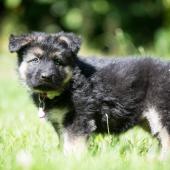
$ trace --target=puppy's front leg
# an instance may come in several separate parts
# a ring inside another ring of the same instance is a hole
[[[63,143],[64,153],[65,155],[74,154],[79,155],[84,154],[87,150],[87,135],[83,134],[84,135],[79,135],[72,132],[68,129],[64,129],[63,136]]]
[[[96,129],[97,127],[95,121],[92,116],[88,116],[91,114],[87,114],[84,110],[79,113],[76,113],[77,116],[75,117],[73,121],[69,124],[65,122],[64,124],[65,126],[63,132],[63,141],[64,153],[68,155],[68,154],[72,153],[78,155],[82,154],[87,152],[87,142],[89,135],[93,133]],[[85,114],[80,114],[80,113],[84,113]]]
[[[159,137],[161,142],[162,147],[161,152],[160,159],[163,160],[167,159],[170,155],[170,136],[166,128],[164,126],[164,129],[163,127],[159,133]]]

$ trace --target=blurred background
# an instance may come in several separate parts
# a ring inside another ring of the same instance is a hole
[[[83,45],[82,49],[87,53],[97,52],[101,54],[116,55],[141,54],[146,53],[164,56],[168,56],[170,49],[170,0],[114,0],[116,1],[110,0],[0,0],[0,51],[3,52],[7,51],[7,40],[10,33],[14,33],[18,34],[20,33],[34,31],[57,32],[62,30],[79,34],[83,37]]]

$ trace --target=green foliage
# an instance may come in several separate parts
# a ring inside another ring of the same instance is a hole
[[[133,0],[126,2],[123,0],[116,1],[106,0],[89,0],[85,1],[79,0],[38,0],[0,0],[0,16],[1,14],[0,23],[1,24],[0,31],[0,37],[7,36],[10,32],[15,33],[21,33],[27,31],[36,31],[57,32],[61,30],[71,32],[75,32],[83,36],[84,41],[88,47],[88,48],[97,49],[105,53],[109,53],[119,55],[139,53],[136,49],[141,46],[145,48],[154,47],[154,41],[156,38],[156,45],[159,38],[158,32],[161,30],[166,31],[170,30],[170,26],[169,22],[170,16],[170,6],[169,0],[141,0],[137,1]],[[120,37],[120,29],[125,38]]]
[[[76,8],[72,8],[72,10],[71,8],[65,16],[64,19],[64,25],[70,29],[76,30],[77,29],[81,28],[81,27],[83,20],[82,15],[80,9]]]
[[[154,41],[155,46],[155,50],[157,54],[157,55],[161,55],[165,56],[170,53],[170,29],[163,29],[158,32],[157,33],[155,37],[155,43]]]
[[[6,0],[5,2],[5,6],[8,8],[15,8],[20,5],[21,1],[22,0]]]

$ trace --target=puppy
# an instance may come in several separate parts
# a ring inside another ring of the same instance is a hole
[[[75,135],[69,130],[69,126],[73,123],[76,116],[73,99],[73,87],[80,83],[74,81],[73,74],[75,77],[77,73],[77,67],[81,70],[81,74],[82,74],[87,78],[89,77],[97,70],[112,62],[112,59],[104,59],[90,58],[84,59],[77,56],[80,46],[81,42],[81,38],[71,33],[67,33],[61,32],[54,34],[49,34],[43,33],[35,32],[33,33],[20,35],[16,36],[12,35],[10,37],[9,44],[9,48],[10,52],[16,52],[18,57],[18,68],[19,78],[27,88],[35,104],[38,108],[38,115],[42,121],[43,120],[46,119],[50,121],[55,129],[58,133],[60,137],[64,140],[64,151],[68,153],[78,149],[82,149],[87,139],[82,136]],[[77,125],[77,129],[79,129],[79,125]]]
[[[156,136],[160,139],[162,146],[162,156],[165,156],[170,147],[170,89],[169,91],[170,83],[170,64],[149,58],[133,59],[116,59],[108,61],[104,60],[89,60],[84,61],[76,55],[80,47],[80,38],[73,34],[60,32],[56,34],[35,33],[16,36],[11,35],[9,42],[9,48],[11,52],[17,52],[18,56],[18,71],[21,79],[27,86],[34,102],[39,109],[39,115],[40,119],[48,119],[63,139],[64,153],[70,153],[84,150],[88,138],[93,132],[100,133],[121,133],[146,120],[149,124],[152,134]]]

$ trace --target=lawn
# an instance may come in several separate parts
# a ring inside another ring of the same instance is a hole
[[[108,135],[104,136],[100,135],[94,135],[89,142],[89,152],[80,158],[68,156],[64,156],[62,152],[58,148],[58,138],[49,122],[41,122],[38,118],[36,109],[32,103],[26,91],[22,86],[17,79],[15,68],[15,57],[5,57],[1,55],[0,58],[0,121],[0,169],[5,170],[18,170],[23,169],[27,170],[31,169],[36,170],[87,170],[126,170],[141,169],[158,170],[169,169],[169,161],[161,161],[158,159],[159,155],[159,146],[157,140],[151,137],[148,133],[137,127],[120,136]]]

